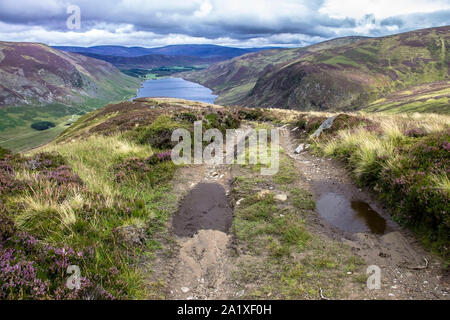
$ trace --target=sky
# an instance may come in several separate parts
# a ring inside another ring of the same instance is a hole
[[[373,36],[381,36],[424,28],[450,25],[450,0],[191,0],[0,0],[0,41],[13,41],[39,42],[51,45],[90,46],[99,45],[116,45],[153,47],[176,44],[214,44],[238,47],[259,47],[272,46],[293,47],[304,46],[333,38],[352,35]],[[77,29],[76,20],[72,6],[77,6],[80,10],[80,23]]]

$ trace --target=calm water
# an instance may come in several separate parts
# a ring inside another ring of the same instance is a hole
[[[199,84],[195,83],[179,78],[161,78],[163,79],[151,80],[147,80],[143,83],[143,87],[139,89],[136,98],[149,97],[165,97],[178,98],[209,103],[214,103],[217,96],[212,94],[211,90]]]
[[[316,204],[317,209],[320,214],[332,224],[344,230],[351,232],[371,232],[377,234],[384,234],[386,229],[386,220],[374,210],[367,203],[360,201],[350,201],[342,195],[334,193],[326,193],[320,197]]]

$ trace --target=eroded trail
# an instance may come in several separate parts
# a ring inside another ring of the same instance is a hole
[[[232,239],[229,233],[233,220],[233,210],[230,200],[231,166],[226,164],[210,165],[191,166],[182,169],[177,187],[182,192],[187,193],[182,201],[178,212],[174,214],[172,221],[173,230],[177,244],[178,253],[174,259],[173,264],[172,278],[169,285],[170,289],[169,299],[227,299],[234,294],[235,290],[232,286],[231,276],[233,264],[230,257],[230,246]]]
[[[414,299],[449,299],[449,279],[443,272],[443,262],[423,249],[416,238],[411,232],[400,227],[390,218],[388,208],[383,207],[376,199],[373,193],[359,188],[353,183],[347,171],[339,162],[329,159],[318,158],[307,151],[298,153],[294,152],[300,142],[292,136],[292,131],[286,128],[281,131],[281,145],[290,157],[294,159],[296,168],[305,175],[307,183],[315,198],[317,214],[311,217],[308,224],[312,230],[336,241],[343,242],[351,247],[353,252],[364,259],[366,265],[378,265],[381,270],[381,290],[370,290],[366,289],[362,292],[350,294],[349,298]]]
[[[444,274],[442,261],[422,248],[413,234],[394,223],[390,217],[388,209],[383,207],[369,190],[360,189],[353,183],[346,170],[339,162],[316,157],[308,152],[294,153],[299,143],[289,128],[281,128],[280,133],[281,147],[292,160],[299,175],[287,189],[271,181],[258,182],[260,172],[241,168],[237,165],[191,165],[179,169],[173,186],[181,201],[178,211],[173,214],[171,221],[168,250],[153,263],[153,280],[164,279],[164,299],[218,299],[288,297],[295,298],[320,299],[319,288],[338,298],[359,299],[448,299],[449,286],[448,277]],[[266,213],[283,220],[287,211],[294,210],[291,219],[305,220],[305,227],[316,243],[296,252],[292,252],[282,259],[268,259],[270,245],[261,244],[262,251],[250,254],[245,244],[238,245],[236,236],[230,233],[236,208],[241,206],[231,186],[233,179],[242,175],[250,175],[245,178],[257,184],[251,184],[252,192],[264,198],[265,193],[285,195],[276,201],[276,210]],[[292,207],[293,187],[309,190],[314,196],[317,208],[306,215]],[[280,272],[286,267],[296,271],[303,268],[316,279],[291,278],[299,286],[291,291],[280,279]],[[381,270],[381,290],[369,290],[365,284],[366,267],[376,264]],[[350,272],[339,261],[346,263],[356,256],[363,260],[363,264]],[[339,285],[331,284],[327,290],[325,278],[331,281],[340,281]],[[308,281],[306,293],[302,291],[303,281]],[[354,281],[360,275],[364,281]]]
[[[231,237],[228,233],[232,222],[232,209],[228,201],[229,189],[229,169],[224,166],[211,166],[201,170],[204,175],[202,179],[194,185],[182,202],[179,211],[174,215],[172,224],[177,244],[178,253],[174,263],[174,268],[170,285],[170,298],[175,299],[225,299],[228,295],[227,279],[230,273],[229,266],[229,254],[228,249]]]

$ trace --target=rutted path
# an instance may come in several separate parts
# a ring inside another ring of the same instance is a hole
[[[178,183],[178,188],[186,190],[186,181],[189,181],[188,193],[182,203],[178,211],[173,217],[172,226],[176,238],[178,253],[174,262],[174,268],[169,286],[171,288],[169,298],[174,299],[227,299],[235,294],[235,289],[231,287],[232,265],[230,261],[230,251],[231,237],[228,233],[232,225],[233,211],[229,199],[231,178],[231,166],[224,164],[210,165],[192,166],[182,169],[184,180]]]
[[[367,217],[359,217],[367,226],[367,230],[353,232],[348,220],[343,222],[348,225],[337,227],[332,215],[318,214],[312,217],[308,223],[312,230],[336,241],[342,241],[351,247],[354,253],[363,258],[367,265],[378,265],[381,269],[381,290],[364,290],[363,295],[355,292],[350,298],[360,299],[367,298],[390,299],[449,299],[450,287],[448,275],[442,273],[443,265],[441,260],[425,251],[411,232],[402,228],[392,221],[388,213],[388,209],[382,206],[370,191],[358,188],[352,181],[347,171],[339,162],[329,159],[318,158],[306,151],[298,154],[294,151],[300,142],[292,137],[291,129],[282,128],[280,138],[281,145],[288,155],[295,160],[296,168],[305,175],[307,185],[312,192],[316,199],[317,210],[335,210],[343,217],[345,209],[350,210],[350,206],[345,207],[341,202],[345,200],[349,203],[359,203],[374,211],[371,215],[379,215],[378,219],[385,220],[385,227],[380,233],[370,228],[370,221],[364,221]],[[321,200],[325,203],[331,200],[331,205],[319,205]],[[335,201],[337,196],[339,201]]]
[[[413,234],[394,223],[388,213],[388,209],[381,205],[370,191],[358,188],[352,181],[347,171],[339,162],[329,159],[318,158],[308,152],[296,154],[295,150],[299,143],[294,137],[290,128],[280,128],[280,143],[287,155],[294,159],[295,167],[302,175],[296,183],[299,187],[310,190],[315,197],[317,210],[306,218],[306,226],[309,232],[324,240],[326,246],[343,243],[349,246],[354,254],[362,258],[366,264],[360,272],[364,274],[368,265],[378,265],[381,269],[381,290],[369,290],[365,286],[357,285],[348,278],[343,279],[342,296],[352,299],[449,299],[449,276],[442,273],[442,261],[424,250]],[[233,279],[233,273],[242,259],[254,259],[258,262],[258,257],[240,255],[237,259],[233,252],[234,240],[232,235],[228,233],[232,223],[231,186],[234,175],[233,167],[229,165],[203,165],[189,165],[179,169],[174,185],[175,191],[183,200],[177,213],[173,215],[171,223],[172,227],[169,253],[158,258],[153,267],[155,279],[165,279],[165,299],[233,299],[241,297],[243,286],[249,292],[249,285],[242,285]],[[362,215],[346,216],[345,224],[351,224],[353,219],[358,220],[356,224],[348,228],[344,225],[340,225],[324,212],[329,209],[345,216],[350,211],[365,211]],[[368,216],[376,214],[375,226]],[[326,204],[337,199],[339,203]],[[320,300],[320,294],[315,297]]]
[[[191,182],[191,189],[182,204],[177,214],[173,218],[173,225],[178,249],[178,253],[169,287],[171,288],[170,299],[223,299],[227,298],[229,291],[226,280],[229,276],[229,255],[228,248],[230,241],[230,237],[227,232],[231,226],[232,218],[232,211],[228,203],[230,173],[229,168],[225,166],[206,166],[203,171],[204,177],[196,183]],[[186,215],[191,215],[191,219],[186,219]],[[216,201],[220,203],[212,203]]]

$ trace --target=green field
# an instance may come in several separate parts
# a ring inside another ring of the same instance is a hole
[[[19,106],[0,109],[0,146],[15,152],[21,152],[45,144],[54,139],[66,129],[82,115],[104,106],[108,102],[104,100],[90,99],[84,105],[78,106],[71,106],[60,104],[52,104],[45,106]],[[47,130],[39,131],[31,128],[31,124],[39,121],[49,121],[55,123],[56,126]],[[124,100],[131,98],[131,96],[126,96]]]
[[[130,76],[148,80],[156,79],[162,77],[169,76],[173,74],[181,72],[198,71],[206,68],[206,66],[173,66],[167,67],[164,66],[162,67],[147,69],[134,68],[130,69],[121,69],[122,72]]]

